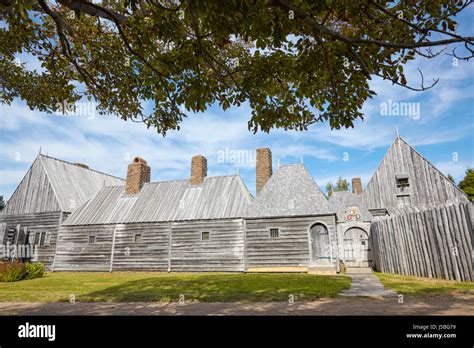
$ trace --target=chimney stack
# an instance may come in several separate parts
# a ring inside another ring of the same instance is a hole
[[[150,168],[145,160],[139,157],[135,157],[131,163],[128,166],[127,176],[125,188],[125,192],[130,195],[139,193],[141,189],[146,182],[150,182]]]
[[[362,193],[362,189],[361,178],[357,177],[352,179],[352,192],[356,194],[360,194]]]
[[[272,174],[272,156],[270,148],[260,148],[256,150],[256,189],[257,195],[266,183],[270,178]]]
[[[191,185],[198,185],[203,183],[204,179],[207,175],[207,158],[201,155],[197,155],[192,157],[191,166],[191,174],[190,181]]]

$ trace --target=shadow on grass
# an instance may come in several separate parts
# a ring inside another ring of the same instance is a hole
[[[339,292],[350,287],[351,282],[350,278],[338,276],[322,276],[302,274],[255,274],[221,275],[215,274],[201,275],[172,275],[168,277],[153,277],[130,281],[103,289],[78,296],[76,300],[86,302],[148,302],[152,301],[177,302],[182,298],[187,302],[193,301],[210,302],[275,302],[288,301],[292,295],[295,300],[312,300],[323,297],[332,297],[337,296]]]

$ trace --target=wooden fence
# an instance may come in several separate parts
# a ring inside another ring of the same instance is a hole
[[[371,235],[374,253],[375,269],[382,272],[461,281],[473,281],[473,241],[472,205],[468,203],[434,207],[423,210],[399,210],[388,217],[378,218],[371,224]]]

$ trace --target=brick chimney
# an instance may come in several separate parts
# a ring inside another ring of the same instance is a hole
[[[192,157],[191,166],[191,170],[190,183],[193,185],[198,185],[203,183],[204,179],[207,175],[207,158],[201,155],[197,155]]]
[[[270,178],[272,174],[272,156],[270,148],[260,148],[256,150],[256,192],[259,193],[266,183]]]
[[[145,160],[139,157],[135,157],[132,162],[128,166],[127,177],[126,181],[125,190],[126,194],[135,194],[139,193],[141,189],[146,182],[150,182],[150,168]]]
[[[361,178],[357,178],[359,177],[355,178],[352,178],[352,192],[356,194],[360,194],[362,193],[362,189]]]

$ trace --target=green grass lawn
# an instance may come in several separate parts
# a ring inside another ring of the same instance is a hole
[[[450,296],[469,295],[474,296],[474,282],[460,282],[445,280],[401,275],[375,272],[376,275],[385,287],[393,290],[400,294],[408,296],[449,295]]]
[[[93,273],[79,272],[75,273],[58,272],[47,273],[41,278],[10,283],[0,283],[0,301],[33,302],[46,302],[69,301],[70,295],[75,295],[76,301],[89,302],[105,301],[116,302],[161,301],[178,301],[181,294],[185,296],[185,301],[224,302],[242,301],[249,302],[262,301],[266,302],[275,301],[288,301],[289,295],[293,294],[296,300],[311,300],[323,297],[334,297],[342,290],[350,287],[351,282],[350,278],[343,276],[335,276],[300,274],[253,274],[179,273],[153,273],[133,272]]]

